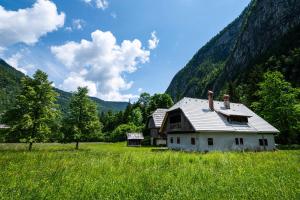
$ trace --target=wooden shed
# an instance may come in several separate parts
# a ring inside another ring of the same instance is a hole
[[[127,146],[141,146],[141,143],[144,138],[143,134],[141,133],[127,133]]]

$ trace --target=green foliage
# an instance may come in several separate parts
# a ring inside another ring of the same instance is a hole
[[[48,80],[47,74],[39,70],[37,70],[32,79],[28,77],[22,78],[21,83],[21,93],[17,96],[16,101],[15,107],[5,113],[4,117],[4,122],[11,126],[9,137],[15,139],[13,140],[17,139],[28,142],[30,143],[29,150],[31,150],[32,143],[39,141],[43,141],[47,140],[48,136],[51,132],[51,125],[55,119],[59,116],[59,112],[55,103],[57,95],[57,93],[53,91],[51,84]]]
[[[115,113],[110,111],[106,113],[101,113],[100,117],[100,121],[103,122],[103,130],[105,133],[107,141],[122,141],[126,139],[125,132],[120,135],[120,126],[125,129],[127,127],[134,127],[128,130],[136,130],[144,132],[144,136],[149,135],[145,126],[148,117],[152,112],[158,108],[168,108],[172,106],[173,102],[171,98],[168,94],[155,94],[151,96],[147,93],[142,93],[137,101],[133,104],[129,103],[123,113],[122,111]],[[118,133],[115,136],[114,133]],[[124,123],[126,126],[123,127]]]
[[[143,122],[143,117],[141,109],[138,107],[134,109],[133,109],[131,113],[129,118],[129,122],[131,122],[136,125],[139,126],[141,126]]]
[[[73,149],[73,145],[49,144],[36,144],[35,150],[31,153],[24,151],[23,144],[0,144],[0,193],[2,199],[75,199],[132,199],[164,199],[168,200],[219,199],[279,199],[299,199],[300,176],[299,169],[300,150],[296,150],[254,153],[250,152],[245,153],[231,152],[224,153],[216,152],[206,154],[169,151],[153,151],[154,147],[148,148],[142,147],[138,148],[126,147],[125,143],[107,144],[82,144],[78,152]]]
[[[0,59],[0,114],[12,108],[16,100],[16,94],[19,94],[20,90],[21,78],[25,76],[20,72],[16,70],[12,67],[7,64],[7,63]]]
[[[154,111],[158,108],[169,108],[174,104],[172,99],[169,94],[163,93],[165,94],[155,94],[151,97],[149,102],[148,113],[152,113]]]
[[[256,112],[273,125],[280,130],[281,134],[279,135],[278,142],[285,144],[294,142],[297,140],[297,136],[300,132],[299,125],[299,103],[300,103],[298,98],[300,93],[300,90],[292,87],[290,83],[285,81],[283,76],[280,72],[276,71],[274,72],[268,72],[264,74],[264,80],[257,85],[259,85],[259,89],[256,94],[257,94],[259,100],[257,102],[253,102],[252,106]]]
[[[110,138],[113,142],[124,141],[126,140],[126,133],[139,132],[141,131],[141,127],[139,127],[132,123],[128,123],[130,124],[122,124],[117,127],[112,133]]]
[[[64,121],[65,131],[64,131],[66,139],[76,142],[76,149],[78,149],[78,142],[91,137],[97,137],[96,135],[101,132],[101,125],[98,116],[96,105],[87,95],[89,90],[85,87],[78,87],[77,92],[75,92],[71,98],[69,106],[69,112]]]

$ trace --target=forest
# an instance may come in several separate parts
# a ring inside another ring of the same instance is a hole
[[[51,85],[53,83],[48,80],[48,75],[38,69],[32,78],[26,76],[21,79],[21,83],[20,94],[17,95],[14,104],[1,117],[2,123],[6,124],[11,128],[2,130],[1,138],[2,142],[24,142],[29,143],[29,150],[31,150],[34,142],[76,142],[76,149],[79,149],[79,142],[96,141],[116,142],[125,140],[127,132],[143,132],[145,136],[149,135],[145,126],[148,117],[156,108],[168,108],[174,104],[170,96],[166,94],[155,94],[152,96],[147,93],[142,93],[136,102],[128,104],[125,110],[117,112],[116,111],[100,112],[95,102],[88,97],[88,89],[85,87],[79,87],[73,94],[68,103],[67,109],[62,110],[57,102],[58,94]],[[145,144],[150,141],[144,140]]]

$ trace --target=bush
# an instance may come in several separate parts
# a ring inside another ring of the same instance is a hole
[[[125,141],[126,139],[126,133],[135,132],[139,132],[141,131],[141,127],[139,127],[132,123],[128,123],[130,124],[122,124],[117,127],[112,133],[110,139],[111,141],[116,142],[121,141]]]

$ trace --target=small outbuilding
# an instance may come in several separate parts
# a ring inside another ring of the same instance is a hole
[[[0,124],[0,129],[9,129],[10,127],[4,124]]]
[[[144,138],[143,134],[141,133],[127,133],[127,146],[141,146],[142,141]]]

